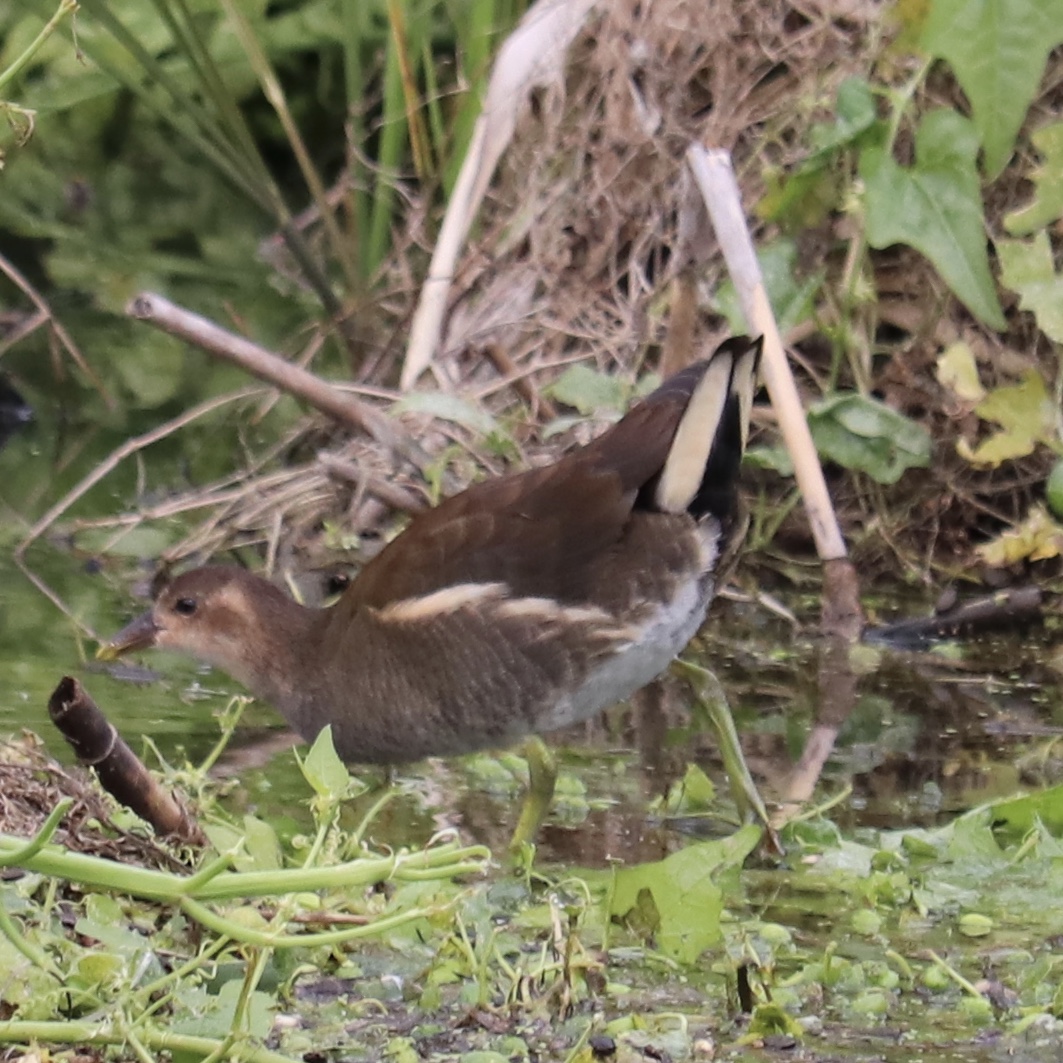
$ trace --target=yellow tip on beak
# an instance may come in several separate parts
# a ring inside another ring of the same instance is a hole
[[[134,620],[109,640],[97,649],[96,659],[106,661],[114,661],[124,654],[154,646],[159,630],[150,610]]]

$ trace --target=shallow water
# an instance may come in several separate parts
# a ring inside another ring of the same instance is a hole
[[[1024,783],[1051,782],[1059,770],[1050,745],[1063,730],[1063,708],[1054,674],[1043,665],[1048,653],[1044,636],[1025,632],[918,653],[858,650],[855,704],[835,728],[829,721],[845,711],[821,704],[814,616],[800,631],[754,604],[721,600],[690,655],[714,667],[728,695],[751,769],[769,801],[783,794],[810,738],[837,732],[813,798],[820,801],[853,787],[831,816],[845,828],[932,825],[982,801],[1012,793]],[[618,858],[630,861],[656,859],[682,845],[685,836],[724,833],[731,828],[717,817],[668,819],[655,808],[693,762],[727,792],[710,728],[691,710],[689,690],[671,678],[589,723],[551,737],[563,766],[558,801],[540,839],[544,858],[596,867]],[[0,569],[0,735],[28,728],[40,734],[58,759],[72,759],[48,718],[47,701],[62,675],[76,675],[134,749],[143,753],[150,739],[168,761],[201,760],[218,738],[216,717],[240,688],[228,678],[172,655],[152,654],[116,667],[93,661],[94,646],[14,568],[5,549]],[[422,842],[442,826],[459,826],[467,836],[501,850],[517,815],[524,762],[514,755],[422,762],[395,773],[396,795],[379,817],[373,832],[390,845]],[[306,825],[299,812],[308,793],[276,715],[267,705],[251,705],[219,769],[240,780],[229,800],[296,830]],[[121,579],[54,548],[39,546],[32,555],[35,568],[91,627],[102,634],[113,631],[140,607]],[[351,809],[357,817],[378,795],[382,774],[369,770],[361,775],[372,790]]]
[[[753,601],[720,600],[690,654],[713,666],[726,690],[750,767],[768,801],[810,786],[812,801],[838,800],[825,819],[807,826],[878,849],[877,828],[938,824],[991,798],[1060,779],[1063,760],[1055,751],[1063,724],[1058,678],[1051,667],[1051,634],[1039,629],[946,646],[919,655],[861,647],[847,658],[853,680],[829,668],[816,636],[816,601],[774,586],[772,591],[805,619],[798,629]],[[997,1043],[951,1012],[948,993],[930,999],[919,982],[899,991],[862,994],[858,979],[881,974],[887,943],[919,967],[929,946],[956,958],[961,944],[947,912],[930,925],[915,916],[906,896],[870,904],[861,892],[848,896],[830,869],[818,886],[805,880],[800,858],[777,865],[756,855],[748,859],[730,926],[750,944],[761,921],[775,921],[799,943],[795,952],[775,942],[780,978],[795,1010],[823,1015],[823,1033],[809,1040],[837,1059],[906,1061],[915,1053],[933,1059],[989,1060],[1007,1057],[1022,1038]],[[566,877],[617,862],[648,865],[696,838],[730,835],[726,781],[711,732],[681,681],[669,680],[579,728],[552,737],[563,768],[552,814],[540,833],[537,868]],[[136,751],[150,754],[149,741],[171,763],[202,760],[218,738],[217,718],[239,688],[225,677],[179,658],[156,653],[114,668],[93,661],[94,645],[11,565],[11,550],[22,530],[62,488],[42,488],[31,451],[0,453],[0,736],[27,727],[41,735],[53,755],[69,764],[72,757],[48,719],[47,700],[63,675],[76,676]],[[501,855],[518,813],[523,761],[508,753],[414,764],[395,774],[393,795],[368,832],[381,847],[416,846],[449,825]],[[397,971],[419,985],[434,945],[415,949],[367,946],[357,953],[362,980],[341,984],[337,1022],[366,1052],[350,1058],[380,1059],[390,1032],[417,1030],[424,1046],[433,1043],[427,1026],[444,1031],[442,1045],[493,1048],[498,1040],[468,1027],[469,999],[454,997],[452,1011],[420,1016],[408,1000],[390,999]],[[731,1002],[731,966],[716,951],[684,973],[657,964],[615,929],[606,966],[624,994],[596,999],[593,1009],[612,1015],[688,1012],[697,1031],[715,1032]],[[229,809],[266,817],[283,836],[307,831],[309,794],[277,716],[268,706],[252,705],[218,767],[232,779]],[[85,626],[105,636],[145,605],[132,592],[128,558],[108,568],[64,543],[40,542],[29,560]],[[1019,941],[1024,951],[1017,961],[998,942],[991,953],[970,944],[966,974],[1000,963],[1004,980],[1021,987],[1030,956],[1051,968],[1054,940],[1027,911],[1044,911],[1043,890],[1008,912],[1006,942]],[[665,798],[693,765],[701,767],[723,796],[705,815],[668,816]],[[791,983],[829,950],[849,973],[822,998]],[[529,900],[521,877],[501,874],[484,882],[492,929],[505,906],[492,890],[522,895],[513,905],[516,929]],[[364,772],[369,790],[344,811],[356,825],[380,794],[381,774]],[[589,1021],[585,1008],[570,1027],[554,1030],[559,1059]],[[901,591],[878,610],[914,616],[927,608]],[[1058,1059],[1058,1036],[1031,1045],[1025,1059]],[[856,929],[856,916],[870,913],[893,937]],[[346,1001],[373,1001],[363,1029]],[[735,1043],[727,1059],[760,1059],[764,1053]],[[875,993],[890,1005],[887,1012],[860,1010]],[[380,998],[388,999],[390,1026],[379,1018]],[[821,775],[807,771],[814,753],[823,761]],[[738,570],[738,581],[754,585],[749,565]]]
[[[862,647],[849,662],[855,674],[850,705],[823,700],[814,598],[775,590],[805,621],[798,629],[752,601],[719,600],[689,655],[715,669],[728,696],[751,769],[768,800],[795,791],[795,765],[809,766],[809,740],[825,761],[812,799],[823,800],[853,787],[832,817],[847,828],[929,825],[1023,784],[1053,782],[1059,766],[1051,745],[1063,728],[1063,702],[1044,630],[1025,631],[911,654]],[[76,676],[137,752],[153,742],[168,761],[203,759],[219,736],[216,718],[239,688],[226,677],[177,657],[157,653],[113,667],[97,664],[88,631],[111,634],[146,603],[134,598],[128,557],[108,568],[90,554],[44,538],[30,549],[29,563],[64,601],[79,624],[66,617],[14,567],[10,554],[27,527],[123,435],[99,429],[91,444],[59,459],[58,426],[39,423],[0,450],[0,735],[28,728],[42,736],[55,757],[72,759],[47,716],[47,700],[63,675]],[[550,737],[561,758],[559,797],[541,838],[546,857],[596,866],[612,859],[653,859],[678,847],[688,834],[723,833],[730,828],[716,817],[669,820],[658,811],[661,800],[693,762],[727,791],[712,735],[682,682],[670,679],[583,726]],[[376,824],[377,835],[392,845],[421,842],[441,826],[458,825],[472,838],[501,848],[516,817],[524,762],[512,755],[423,762],[396,773],[396,794]],[[240,780],[230,800],[273,819],[298,816],[308,792],[290,750],[285,750],[284,728],[270,707],[252,704],[219,768]],[[139,485],[132,468],[110,478],[78,508],[82,516],[125,508]],[[190,469],[180,447],[153,455],[152,478],[163,483]],[[879,611],[910,616],[926,610],[904,593]],[[138,590],[143,593],[152,568],[146,559]],[[378,789],[380,772],[365,772],[365,782]],[[738,580],[752,586],[750,571],[739,568]]]

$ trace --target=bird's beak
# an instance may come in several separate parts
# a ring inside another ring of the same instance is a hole
[[[152,612],[148,611],[131,622],[108,641],[100,646],[96,654],[97,660],[112,661],[127,653],[137,650],[146,649],[154,646],[160,630],[154,619]]]

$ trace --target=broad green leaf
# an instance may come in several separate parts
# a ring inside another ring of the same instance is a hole
[[[833,163],[843,149],[868,139],[869,132],[885,125],[878,119],[874,94],[866,81],[856,76],[845,80],[839,88],[836,103],[836,118],[832,124],[819,123],[813,126],[810,133],[812,152],[792,173],[765,174],[767,190],[755,208],[759,217],[803,228],[818,224],[826,213],[837,205],[841,185],[833,171]]]
[[[1011,460],[1031,454],[1039,443],[1056,445],[1058,440],[1058,412],[1047,391],[1044,379],[1037,370],[1029,370],[1019,383],[994,389],[974,409],[981,419],[1000,425],[1001,429],[974,449],[962,438],[957,444],[957,452],[971,463],[995,466],[1006,460]]]
[[[930,437],[924,428],[878,401],[855,393],[846,392],[831,395],[810,407],[807,414],[810,429],[817,448],[822,455],[846,468],[863,471],[880,483],[894,484],[907,468],[929,466],[931,450]]]
[[[569,415],[555,418],[542,427],[541,434],[542,439],[546,440],[569,431],[575,427],[585,423],[585,417],[578,415]]]
[[[1049,559],[1063,554],[1063,527],[1054,521],[1042,506],[1033,506],[1022,523],[1004,532],[997,538],[979,546],[977,552],[983,561],[990,566],[1005,567],[1024,560],[1035,561]]]
[[[838,90],[836,105],[836,119],[833,125],[814,124],[810,135],[817,152],[831,152],[853,143],[877,123],[877,108],[873,90],[865,79],[853,76],[844,80]]]
[[[792,232],[820,225],[830,211],[837,207],[840,195],[840,182],[830,167],[817,158],[789,174],[777,168],[767,168],[764,175],[765,192],[755,207],[756,215],[763,220],[779,223]]]
[[[860,173],[866,187],[867,237],[871,246],[880,249],[899,243],[907,244],[927,257],[960,300],[983,322],[1000,331],[1006,326],[989,268],[979,178],[974,162],[979,142],[973,123],[951,110],[941,109],[927,113],[916,133],[916,164],[910,168],[901,168],[883,146],[866,147],[860,158]]]
[[[587,416],[604,411],[620,411],[625,407],[628,390],[623,381],[598,371],[585,364],[576,364],[569,367],[547,391],[555,399]]]
[[[1063,40],[1063,0],[932,0],[920,43],[930,54],[947,60],[969,100],[985,153],[984,166],[987,177],[996,178],[1009,160],[1017,135],[1043,75],[1049,52]]]
[[[1035,196],[1031,202],[1005,216],[1004,225],[1008,232],[1016,236],[1026,235],[1046,227],[1063,215],[1063,121],[1040,128],[1031,135],[1032,142],[1043,157],[1043,162],[1028,175],[1035,187]]]
[[[81,988],[100,989],[117,983],[126,976],[127,961],[118,955],[98,949],[90,953],[79,957],[69,978],[72,984]]]
[[[716,879],[722,872],[738,869],[762,836],[758,827],[746,826],[727,839],[688,846],[661,861],[617,870],[609,915],[621,918],[635,912],[638,922],[649,923],[655,908],[656,942],[661,951],[682,963],[693,963],[705,949],[721,940],[720,918],[723,908],[723,893]]]
[[[979,871],[1003,870],[1010,862],[1010,858],[1002,849],[992,829],[992,816],[988,809],[981,809],[972,814],[961,816],[946,829],[946,843],[944,857],[945,861],[966,862]]]
[[[26,957],[7,937],[0,935],[0,996],[7,1011],[16,1013],[20,1020],[51,1019],[57,1010],[70,1007],[70,994],[67,988],[60,984],[46,971]],[[1,891],[0,903],[7,904],[7,897]]]
[[[230,854],[235,869],[241,871],[256,871],[273,870],[282,866],[283,860],[275,831],[269,824],[248,814],[244,819],[242,831],[226,821],[204,822],[204,829],[213,847],[220,853]]]
[[[125,348],[112,359],[111,364],[117,372],[126,388],[132,395],[136,405],[145,408],[154,409],[179,396],[185,381],[185,373],[190,361],[184,343],[172,337],[153,335],[149,345],[142,345],[137,349]]]
[[[758,250],[757,257],[764,279],[764,283],[781,332],[786,332],[811,317],[815,297],[822,284],[822,272],[801,281],[796,275],[797,251],[795,243],[788,239],[779,239]],[[734,285],[729,280],[722,284],[714,301],[714,308],[726,317],[732,330],[737,333],[745,333],[748,328]]]
[[[78,532],[76,538],[78,548],[93,554],[104,553],[109,556],[154,559],[163,554],[178,538],[180,531],[178,527],[153,525],[132,528],[119,534],[113,528],[101,529],[88,529]]]
[[[622,410],[627,403],[627,387],[621,379],[580,364],[570,367],[559,376],[551,387],[545,390],[557,401],[578,410],[586,417],[603,412]]]
[[[1020,295],[1020,308],[1034,313],[1039,328],[1054,342],[1063,343],[1063,275],[1055,271],[1051,246],[1046,232],[1039,232],[1030,242],[1003,240],[996,245],[1001,265],[1001,279],[1003,284]]]
[[[758,446],[747,449],[743,456],[743,463],[747,463],[753,467],[770,469],[782,476],[792,477],[794,473],[793,463],[789,453],[784,446]]]
[[[689,764],[683,779],[672,784],[662,804],[663,809],[667,814],[679,816],[696,814],[710,809],[714,803],[716,794],[714,785],[701,768],[694,764]]]
[[[940,384],[953,392],[964,402],[978,402],[985,398],[986,392],[981,383],[973,352],[966,343],[959,341],[949,346],[939,357],[936,364],[936,376]]]
[[[409,412],[424,413],[433,417],[461,425],[471,430],[485,435],[499,430],[498,423],[488,412],[478,405],[459,396],[438,391],[411,392],[396,403],[393,409],[395,413]]]
[[[242,997],[244,990],[243,979],[237,978],[222,984],[215,995],[190,979],[179,984],[177,998],[180,1005],[177,1016],[169,1021],[168,1028],[175,1033],[200,1037],[223,1038],[232,1033],[239,1008],[245,1027],[242,1023],[241,1030],[252,1039],[263,1040],[269,1035],[278,1002],[273,996],[259,990],[253,991],[245,1001]]]
[[[274,827],[264,820],[252,815],[245,815],[243,821],[245,833],[245,849],[251,860],[251,869],[264,871],[280,869],[283,865],[283,856],[280,843]]]
[[[331,725],[326,727],[319,733],[310,750],[300,764],[302,772],[307,781],[319,796],[333,800],[341,800],[347,792],[351,779],[348,771],[334,749]]]
[[[140,953],[148,946],[145,937],[128,927],[126,916],[120,905],[111,897],[105,895],[93,894],[86,900],[86,914],[77,920],[76,927],[78,933],[95,939],[117,952],[127,955]]]
[[[1040,822],[1055,836],[1063,836],[1063,785],[1057,785],[1041,791],[995,804],[992,809],[994,826],[998,831],[1005,829],[1018,842]]]
[[[651,372],[645,374],[638,379],[632,393],[632,401],[646,397],[659,387],[662,382],[659,373]]]

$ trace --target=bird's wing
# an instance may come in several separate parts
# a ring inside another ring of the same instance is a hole
[[[557,725],[548,716],[565,696],[578,688],[599,663],[630,644],[637,633],[605,611],[591,606],[566,606],[550,599],[513,596],[502,583],[466,583],[360,610],[345,634],[339,652],[348,654],[344,683],[357,693],[358,711],[332,721],[337,748],[345,758],[376,761],[411,760],[423,755],[442,755],[509,743],[523,735]],[[415,670],[407,667],[411,659],[421,663]],[[371,662],[362,675],[360,662]]]

